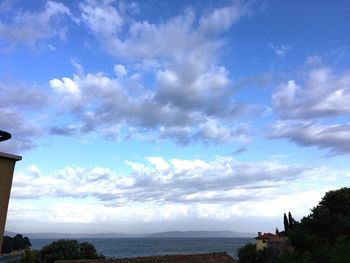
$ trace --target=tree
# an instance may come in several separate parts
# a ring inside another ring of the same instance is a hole
[[[311,258],[311,262],[350,262],[350,188],[342,188],[338,190],[327,192],[318,205],[312,209],[310,214],[302,219],[298,224],[293,218],[293,228],[288,227],[289,230],[287,234],[299,258]]]
[[[284,230],[286,233],[289,229],[289,224],[288,219],[285,213],[284,214]]]
[[[246,245],[240,248],[239,248],[238,252],[239,260],[240,263],[246,263],[255,262],[256,258],[256,245],[250,243]]]
[[[275,235],[279,236],[280,234],[280,233],[277,227],[276,226]]]
[[[10,253],[14,251],[21,250],[31,246],[31,245],[30,241],[28,237],[24,237],[20,234],[18,234],[13,237],[7,236],[4,237],[3,242],[2,253]]]
[[[266,249],[257,251],[256,246],[255,244],[250,243],[242,247],[238,250],[239,262],[242,263],[266,263],[268,259],[267,251]]]
[[[69,260],[92,259],[101,259],[105,256],[97,254],[95,247],[91,244],[86,242],[80,243],[76,240],[59,240],[54,242],[44,247],[40,250],[29,253],[30,252],[25,253],[20,262],[26,262],[25,257],[29,258],[31,263],[35,262],[36,263],[53,263],[57,260]]]
[[[288,212],[288,219],[289,225],[289,229],[293,229],[294,225],[295,225],[295,221],[291,214],[291,212]]]
[[[86,242],[80,244],[75,240],[58,240],[49,245],[44,247],[39,251],[38,255],[40,259],[40,262],[46,263],[50,263],[59,260],[68,260],[89,259],[97,259],[102,257],[98,255],[94,246]]]

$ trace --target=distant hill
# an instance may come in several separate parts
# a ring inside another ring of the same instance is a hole
[[[242,237],[253,237],[256,235],[252,233],[245,233],[230,231],[168,231],[170,232],[166,232],[154,233],[145,235],[145,237],[154,238],[223,238]]]
[[[44,239],[48,238],[53,239],[65,239],[69,238],[73,239],[86,238],[134,238],[141,237],[141,235],[137,235],[121,233],[101,233],[95,234],[81,233],[77,234],[65,233],[24,233],[26,234],[22,234],[32,239]]]
[[[221,238],[244,237],[253,237],[256,235],[252,233],[248,233],[229,231],[168,231],[170,232],[165,232],[142,234],[137,234],[115,233],[107,233],[89,234],[83,233],[79,234],[61,233],[20,233],[24,236],[26,236],[32,239],[63,239],[70,238],[74,239],[85,238]],[[13,236],[17,233],[13,232],[5,231],[5,235]]]
[[[11,232],[9,231],[5,231],[4,234],[4,236],[8,236],[13,237],[18,233]]]

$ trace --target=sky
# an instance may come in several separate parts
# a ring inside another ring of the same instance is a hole
[[[115,1],[111,0],[53,1],[38,1],[2,0],[0,7],[0,129],[11,132],[13,139],[0,143],[0,151],[20,155],[24,158],[16,164],[6,226],[7,231],[22,232],[102,233],[107,232],[142,233],[181,230],[230,230],[254,233],[258,231],[273,232],[277,226],[283,230],[283,213],[290,212],[298,220],[309,213],[327,191],[350,185],[350,62],[350,1],[343,0],[277,1],[225,1]]]

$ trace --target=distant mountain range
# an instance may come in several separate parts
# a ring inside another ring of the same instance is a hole
[[[42,239],[49,238],[56,239],[73,238],[77,239],[82,238],[223,238],[246,237],[253,237],[257,235],[251,233],[247,233],[231,231],[168,231],[170,232],[165,232],[142,234],[137,234],[115,233],[108,233],[88,234],[84,233],[80,234],[58,233],[20,233],[24,236],[26,236],[32,239]],[[17,233],[5,231],[5,235],[13,236]]]

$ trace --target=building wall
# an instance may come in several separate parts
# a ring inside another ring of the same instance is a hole
[[[6,154],[0,153],[0,251],[2,247],[3,238],[5,227],[6,220],[10,193],[12,182],[13,175],[15,164],[16,161],[21,159],[22,158],[17,156],[13,156]]]
[[[256,239],[256,249],[259,250],[264,250],[262,249],[267,248],[267,240],[265,239]]]

